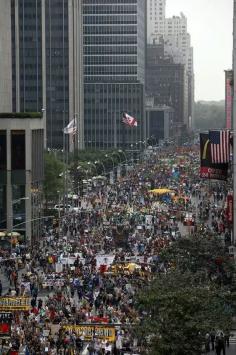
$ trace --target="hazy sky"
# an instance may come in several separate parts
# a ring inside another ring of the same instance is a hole
[[[233,42],[232,38],[233,24],[233,0],[167,0],[166,16],[179,15],[181,11],[187,16],[188,22],[188,30],[191,35],[192,43],[194,50],[195,89],[195,100],[219,100],[224,99],[224,70],[232,68],[232,52]]]

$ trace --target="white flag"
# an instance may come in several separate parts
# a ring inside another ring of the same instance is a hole
[[[75,119],[74,119],[70,121],[68,125],[64,128],[63,132],[65,133],[63,134],[75,134],[77,130],[76,123]]]

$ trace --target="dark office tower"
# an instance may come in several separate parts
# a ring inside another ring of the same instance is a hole
[[[175,64],[172,57],[164,54],[164,46],[163,42],[158,44],[148,44],[147,49],[146,76],[146,94],[154,98],[154,102],[155,106],[165,106],[173,109],[173,122],[170,122],[170,128],[172,136],[179,136],[186,130],[186,126],[188,107],[188,83],[184,64]]]
[[[13,85],[13,111],[42,111],[45,118],[45,126],[46,130],[45,145],[49,148],[63,148],[65,141],[63,134],[63,129],[71,119],[79,117],[80,146],[83,145],[83,120],[81,87],[80,83],[83,83],[80,56],[81,44],[80,40],[82,32],[81,28],[81,0],[12,0],[12,21]]]
[[[46,55],[46,97],[47,119],[47,147],[60,147],[63,139],[63,133],[62,129],[68,124],[69,118],[69,89],[69,43],[68,39],[69,35],[68,30],[68,0],[62,0],[58,1],[52,0],[45,1],[45,33]]]
[[[100,149],[105,149],[113,147],[128,147],[142,138],[144,123],[144,81],[145,59],[146,17],[146,5],[144,0],[83,0],[83,44],[84,66],[84,132],[85,146]],[[121,123],[123,110],[138,119],[138,127],[130,128]]]
[[[42,41],[41,18],[41,0],[11,0],[12,10],[12,79],[13,93],[12,91],[13,106],[13,111],[18,112],[34,111],[38,112],[41,111],[43,103],[42,100]]]

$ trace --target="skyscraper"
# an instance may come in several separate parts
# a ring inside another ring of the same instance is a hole
[[[140,140],[142,136],[144,113],[144,81],[145,59],[146,13],[146,3],[142,0],[111,0],[107,3],[103,0],[83,0],[83,30],[84,80],[84,137],[86,146],[101,149],[113,147],[127,147]],[[123,110],[138,119],[138,128],[126,128],[121,122]]]
[[[174,108],[173,121],[171,124],[172,133],[176,135],[178,129],[184,126],[183,117],[186,115],[188,99],[186,95],[187,84],[186,79],[186,72],[184,64],[174,62],[172,56],[164,56],[164,43],[157,44],[152,44],[148,45],[147,50],[146,82],[146,93],[148,97],[153,97],[155,106],[164,106]]]
[[[10,3],[8,0],[4,0],[0,2],[0,22],[1,26],[0,37],[0,98],[1,96],[0,103],[0,112],[11,112],[12,108],[12,92],[11,87],[12,83],[11,66],[11,39],[10,35],[11,31]]]
[[[193,49],[191,45],[191,37],[187,30],[187,19],[182,12],[179,16],[174,16],[170,18],[165,18],[165,12],[166,0],[147,0],[148,6],[147,22],[148,33],[147,40],[149,44],[160,44],[164,39],[165,56],[173,58],[174,63],[184,65],[186,73],[185,90],[184,101],[184,108],[183,122],[188,128],[190,125],[191,119],[193,115],[194,89],[194,79],[193,56]]]
[[[191,37],[187,30],[187,19],[185,15],[181,12],[180,16],[175,16],[166,19],[166,23],[164,40],[165,46],[165,54],[172,56],[175,63],[180,63],[185,65],[186,75],[186,81],[185,94],[187,97],[187,105],[185,109],[184,116],[184,122],[188,128],[191,124],[193,113],[194,91],[194,78],[193,55],[193,48],[191,45]]]
[[[163,37],[165,33],[165,24],[166,4],[166,0],[147,0],[147,15],[148,19],[147,34],[147,43],[150,44],[157,40],[158,38],[162,36]]]
[[[83,113],[80,87],[83,83],[82,74],[82,66],[80,53],[81,45],[81,1],[77,0],[12,0],[12,39],[13,105],[13,111],[42,111],[46,119],[46,145],[50,148],[63,148],[65,141],[63,134],[63,129],[73,117],[80,117],[79,133],[83,135]],[[83,146],[83,140],[81,136],[80,143]]]

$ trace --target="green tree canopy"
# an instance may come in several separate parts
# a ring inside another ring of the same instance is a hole
[[[182,238],[172,244],[161,253],[159,261],[167,266],[167,273],[160,273],[149,285],[144,287],[138,296],[137,307],[140,313],[141,323],[138,328],[139,339],[145,343],[146,353],[158,355],[200,355],[206,333],[214,329],[223,330],[230,329],[232,321],[232,316],[235,312],[236,306],[236,299],[234,290],[230,283],[232,274],[234,270],[234,265],[222,243],[217,237],[196,235],[186,238]]]
[[[64,164],[58,159],[57,158],[54,153],[47,153],[49,152],[45,153],[45,164],[44,185],[44,193],[46,201],[52,200],[56,199],[58,195],[58,191],[61,192],[63,191],[63,178]]]
[[[202,274],[213,279],[217,278],[218,281],[223,282],[227,282],[234,270],[234,266],[233,262],[230,258],[228,252],[224,247],[220,238],[213,236],[205,236],[199,234],[191,237],[192,238],[182,237],[161,253],[161,260],[167,263],[171,263],[174,267],[179,269],[183,272],[187,271],[196,272],[202,272]]]
[[[214,102],[202,102],[200,101],[195,103],[194,110],[194,127],[201,130],[218,129],[223,128],[225,125],[225,110],[224,101]]]
[[[190,272],[183,273],[177,270],[161,275],[149,286],[143,290],[139,297],[139,310],[145,315],[144,319],[139,328],[139,333],[140,339],[145,340],[145,346],[147,354],[164,355],[199,355],[203,346],[206,333],[214,329],[223,330],[230,329],[232,312],[227,295],[221,287],[208,283],[203,283],[199,284],[199,278],[194,275]]]

